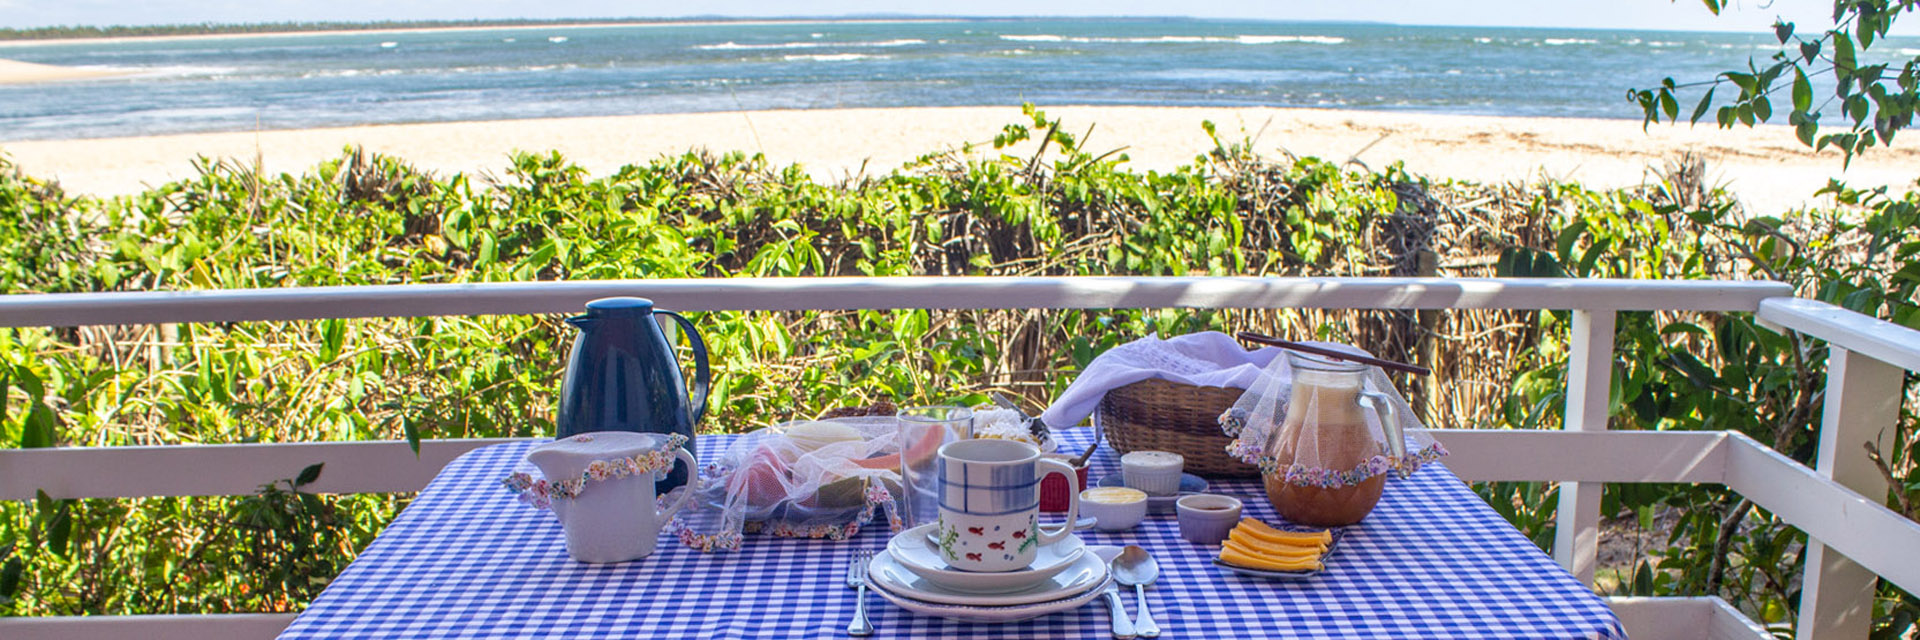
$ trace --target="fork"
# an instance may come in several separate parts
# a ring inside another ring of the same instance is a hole
[[[847,629],[849,635],[858,637],[871,636],[874,630],[867,617],[865,609],[865,597],[867,589],[868,565],[872,555],[871,552],[861,551],[854,555],[849,566],[846,581],[848,587],[857,589],[856,606],[853,619]]]

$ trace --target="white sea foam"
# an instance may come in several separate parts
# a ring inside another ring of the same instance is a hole
[[[382,48],[395,48],[399,46],[399,42],[389,41],[384,41],[386,42],[381,42],[379,46]]]
[[[892,56],[849,53],[840,53],[838,54],[794,54],[782,56],[785,61],[839,62],[872,59],[886,59]]]
[[[217,79],[233,76],[242,69],[238,67],[222,66],[179,65],[144,68],[134,75],[143,78],[208,78]]]
[[[1241,35],[1232,37],[1216,36],[1179,36],[1173,35],[1146,37],[1069,37],[1051,34],[1022,35],[1004,34],[998,37],[1004,40],[1022,42],[1053,42],[1119,44],[1184,44],[1207,43],[1233,43],[1253,45],[1282,44],[1316,44],[1333,45],[1345,43],[1345,38],[1329,36],[1273,35]]]
[[[562,36],[552,36],[547,39],[550,43],[563,43],[568,41],[568,37]]]
[[[693,48],[700,50],[762,50],[785,49],[842,48],[877,48],[911,46],[926,44],[924,39],[894,39],[881,41],[832,42],[796,42],[761,44],[744,44],[731,41],[718,44],[697,45]]]
[[[1489,44],[1493,43],[1493,39],[1489,37],[1477,37],[1473,40],[1479,44]]]
[[[1301,36],[1283,35],[1277,36],[1241,35],[1235,39],[1238,43],[1251,45],[1262,44],[1280,44],[1295,43],[1333,45],[1342,44],[1346,42],[1345,38],[1329,36]]]
[[[1559,46],[1589,44],[1597,44],[1597,41],[1592,39],[1572,38],[1547,38],[1542,40],[1542,43],[1549,46]]]

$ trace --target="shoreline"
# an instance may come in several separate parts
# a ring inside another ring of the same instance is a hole
[[[414,27],[343,29],[329,29],[236,33],[215,33],[35,39],[14,39],[0,40],[0,49],[47,45],[72,45],[77,44],[238,39],[256,37],[288,37],[422,33],[499,30],[578,29],[624,27],[663,28],[672,27],[747,26],[832,24],[906,24],[959,22],[960,18],[894,19],[777,19],[611,22],[589,22],[528,25]]]
[[[1705,160],[1709,184],[1724,184],[1756,214],[1771,214],[1814,201],[1813,193],[1838,176],[1857,188],[1888,186],[1894,194],[1908,190],[1920,173],[1920,147],[1876,148],[1842,171],[1838,152],[1813,153],[1796,142],[1789,127],[1777,126],[1738,129],[1653,127],[1643,133],[1639,121],[1446,115],[1397,112],[1264,108],[1063,106],[1041,108],[1077,135],[1088,131],[1083,147],[1096,154],[1122,148],[1132,171],[1163,171],[1190,164],[1213,146],[1199,124],[1211,119],[1226,144],[1252,137],[1257,152],[1270,157],[1310,156],[1382,170],[1397,160],[1415,176],[1493,183],[1571,180],[1599,190],[1648,184],[1651,171],[1689,152]],[[774,166],[799,164],[818,179],[829,182],[855,175],[882,175],[925,154],[973,143],[977,153],[994,153],[989,141],[1007,124],[1023,122],[1017,106],[719,112],[436,123],[0,143],[0,150],[26,175],[59,182],[73,194],[128,195],[168,181],[192,177],[195,156],[261,161],[268,174],[303,173],[354,144],[438,174],[504,175],[511,151],[557,152],[597,176],[692,149],[763,153]],[[1009,150],[1014,155],[1031,155],[1031,146]]]

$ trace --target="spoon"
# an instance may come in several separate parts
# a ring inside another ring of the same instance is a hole
[[[1136,545],[1128,545],[1113,562],[1114,577],[1120,584],[1135,587],[1139,612],[1139,617],[1134,626],[1138,637],[1153,638],[1159,636],[1160,630],[1151,617],[1145,592],[1145,586],[1154,582],[1158,575],[1157,564],[1146,550]]]

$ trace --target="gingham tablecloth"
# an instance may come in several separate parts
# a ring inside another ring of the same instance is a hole
[[[498,482],[534,444],[512,443],[478,449],[452,461],[279,638],[840,638],[853,612],[855,595],[843,582],[849,558],[857,549],[883,552],[889,533],[880,522],[846,542],[749,537],[739,553],[701,554],[663,533],[657,552],[643,560],[615,565],[585,565],[567,559],[560,527],[552,515],[520,503]],[[1444,467],[1433,463],[1406,480],[1389,480],[1383,500],[1368,519],[1349,530],[1321,576],[1309,581],[1282,582],[1236,576],[1210,565],[1210,549],[1180,539],[1173,515],[1153,516],[1133,532],[1081,532],[1088,544],[1141,545],[1157,558],[1162,577],[1148,592],[1155,617],[1170,638],[1625,638],[1624,630],[1608,607],[1512,528]],[[879,637],[1110,638],[1105,600],[1031,621],[1002,625],[964,624],[913,614],[869,594],[869,614]],[[1250,516],[1277,521],[1258,481],[1216,481],[1213,491],[1242,497]],[[1090,469],[1091,480],[1118,471],[1115,457],[1104,447]],[[1088,429],[1063,432],[1064,450],[1083,448],[1093,435]],[[702,458],[724,450],[730,436],[700,436]]]

